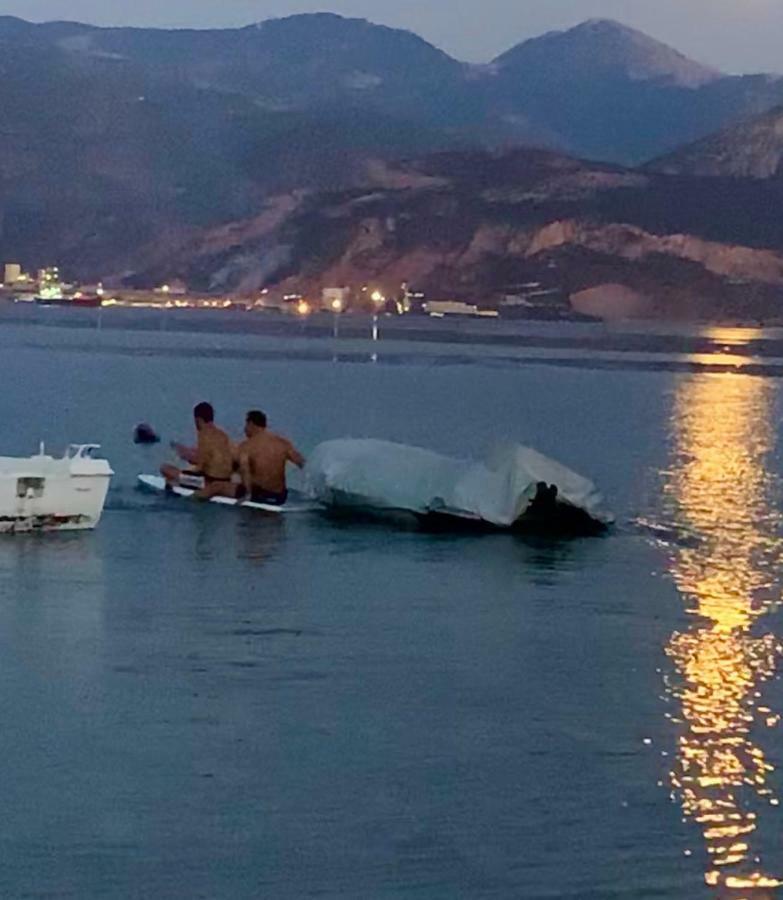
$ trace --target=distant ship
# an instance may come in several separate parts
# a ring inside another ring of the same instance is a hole
[[[39,295],[34,298],[35,303],[46,306],[83,307],[93,308],[100,307],[102,303],[102,298],[97,295],[63,296],[41,296]]]

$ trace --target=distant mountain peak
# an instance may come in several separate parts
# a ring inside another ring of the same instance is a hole
[[[643,33],[616,20],[605,18],[592,18],[582,22],[570,30],[573,31],[585,31],[589,30],[596,31],[607,31],[624,33],[629,34],[643,34]]]
[[[340,14],[331,12],[312,12],[308,13],[298,13],[282,16],[277,16],[258,21],[255,25],[250,27],[275,29],[275,28],[292,26],[313,27],[328,25],[340,26],[346,24],[369,24],[368,20],[354,17],[345,17]]]
[[[638,30],[611,19],[594,18],[565,31],[553,31],[520,44],[498,58],[495,63],[506,68],[542,67],[548,69],[567,67],[567,73],[573,78],[593,77],[602,74],[618,74],[634,81],[653,81],[679,87],[696,88],[720,78],[720,72],[692,60],[671,47]]]

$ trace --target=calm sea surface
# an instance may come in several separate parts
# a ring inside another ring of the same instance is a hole
[[[346,359],[314,342],[312,351],[269,338],[60,328],[0,323],[0,453],[28,455],[42,438],[55,449],[70,441],[99,441],[117,472],[101,527],[93,534],[0,538],[0,753],[2,776],[0,896],[7,898],[508,898],[772,898],[783,872],[781,616],[782,383],[759,367],[713,372],[703,360],[618,352],[611,367],[575,351],[567,367],[542,358],[496,358],[462,344],[457,357],[354,347]],[[372,435],[472,457],[502,438],[528,443],[598,481],[619,521],[610,537],[566,542],[435,536],[408,529],[330,521],[317,515],[268,517],[146,496],[133,486],[138,472],[155,470],[168,451],[131,444],[133,425],[150,420],[167,439],[189,437],[189,408],[201,398],[214,401],[223,424],[238,432],[245,409],[258,406],[306,452],[329,437]],[[743,352],[737,335],[722,352]]]

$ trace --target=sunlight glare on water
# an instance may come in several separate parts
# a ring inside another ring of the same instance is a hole
[[[780,550],[779,480],[769,469],[766,458],[774,451],[775,435],[772,419],[776,382],[737,375],[685,376],[677,389],[672,418],[675,462],[666,477],[665,494],[678,526],[696,540],[676,548],[670,562],[671,572],[693,622],[686,631],[673,633],[667,651],[676,671],[666,678],[667,692],[678,710],[672,717],[679,727],[679,745],[669,780],[686,817],[700,826],[706,850],[705,883],[730,890],[771,889],[783,885],[782,873],[767,872],[759,843],[781,831],[780,810],[769,780],[776,768],[769,754],[771,731],[779,725],[780,713],[764,706],[762,687],[775,674],[782,648],[779,638],[770,631],[768,617],[778,611]]]

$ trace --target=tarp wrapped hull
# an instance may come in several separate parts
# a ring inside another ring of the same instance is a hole
[[[507,446],[494,452],[482,462],[458,460],[423,449],[379,440],[342,439],[323,443],[311,454],[307,468],[308,485],[315,497],[327,506],[387,510],[406,510],[433,524],[472,523],[506,529],[571,523],[575,530],[600,530],[612,521],[601,509],[601,497],[592,482],[532,449],[518,445]]]

